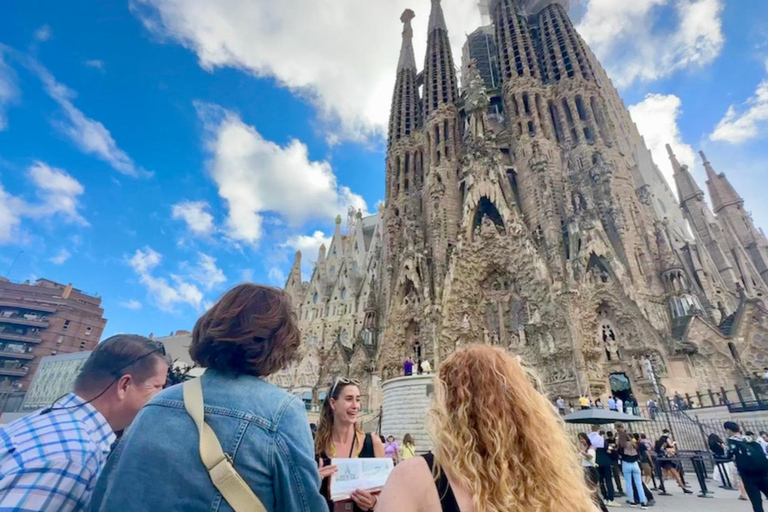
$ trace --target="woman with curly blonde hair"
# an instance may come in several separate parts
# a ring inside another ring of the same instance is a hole
[[[563,512],[596,512],[584,479],[577,450],[562,427],[561,420],[546,398],[536,390],[528,374],[517,359],[501,349],[486,345],[469,345],[456,351],[441,364],[435,377],[435,390],[429,414],[428,427],[435,452],[404,461],[393,470],[380,497],[376,512]]]

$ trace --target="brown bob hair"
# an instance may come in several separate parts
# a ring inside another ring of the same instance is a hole
[[[300,335],[290,298],[283,290],[267,286],[247,283],[237,286],[229,291],[212,307],[198,319],[193,331],[190,354],[193,361],[203,367],[224,373],[245,374],[257,376],[268,376],[278,371],[291,361],[300,343]]]

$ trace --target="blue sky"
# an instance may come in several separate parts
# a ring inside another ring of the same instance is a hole
[[[338,0],[334,2],[249,0],[149,0],[58,2],[5,1],[0,22],[0,274],[5,275],[18,257],[9,277],[16,281],[46,277],[101,295],[108,323],[105,335],[124,332],[161,335],[191,327],[204,308],[230,286],[247,279],[281,285],[297,248],[305,252],[305,270],[332,231],[334,218],[351,207],[373,212],[384,195],[384,139],[401,29],[398,18],[404,7],[413,7],[417,61],[423,57],[430,0]],[[662,148],[668,141],[705,185],[695,150],[704,149],[718,171],[725,171],[744,197],[759,226],[768,226],[768,210],[764,203],[768,166],[768,3],[758,0],[585,0],[572,5],[573,20],[614,79],[664,173],[671,173]],[[475,0],[442,0],[456,56],[466,34],[481,23]]]

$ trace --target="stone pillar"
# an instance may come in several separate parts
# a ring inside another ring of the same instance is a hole
[[[433,390],[433,374],[426,375],[394,378],[383,383],[382,435],[386,436],[393,435],[399,444],[407,432],[414,438],[417,453],[425,453],[433,448],[426,430],[426,416]]]

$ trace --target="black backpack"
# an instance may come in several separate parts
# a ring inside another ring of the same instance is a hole
[[[740,473],[748,475],[764,474],[768,473],[768,459],[762,448],[757,442],[751,441],[742,441],[730,439],[728,441],[730,450],[734,457],[736,466]]]

